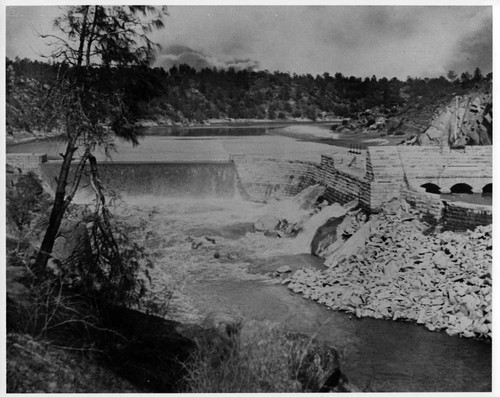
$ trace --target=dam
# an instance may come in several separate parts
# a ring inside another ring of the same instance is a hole
[[[150,234],[154,236],[146,245],[153,253],[156,263],[153,273],[154,292],[160,294],[165,285],[174,288],[172,317],[184,321],[195,321],[211,308],[234,308],[249,319],[277,321],[289,328],[327,341],[343,353],[344,361],[342,365],[350,381],[368,391],[379,392],[441,392],[486,391],[491,390],[491,345],[480,341],[449,336],[442,332],[430,332],[417,324],[364,318],[358,319],[348,314],[329,310],[290,292],[282,286],[272,283],[264,273],[279,266],[322,268],[321,260],[297,249],[294,239],[268,237],[254,232],[249,226],[262,215],[286,205],[287,199],[318,180],[327,185],[326,198],[330,201],[347,202],[365,192],[387,192],[415,199],[413,203],[425,215],[432,214],[438,223],[444,216],[439,197],[416,185],[406,184],[404,174],[398,186],[383,190],[384,180],[373,166],[373,150],[354,154],[346,148],[335,148],[318,145],[307,152],[283,138],[276,147],[268,147],[275,137],[262,144],[246,145],[252,138],[244,138],[245,148],[241,148],[233,138],[215,142],[211,140],[193,141],[164,140],[176,147],[175,161],[167,161],[158,148],[139,159],[137,153],[129,161],[119,156],[111,162],[100,161],[100,175],[104,184],[123,194],[131,221],[145,223],[144,235]],[[25,169],[38,169],[45,182],[52,186],[58,169],[55,151],[48,152],[49,161],[42,155],[9,156],[14,166],[26,165]],[[188,238],[201,238],[208,236],[216,241],[215,245],[193,250]],[[190,154],[177,149],[187,149],[190,144],[212,149],[209,155]],[[366,206],[378,203],[373,196],[366,196]],[[158,139],[145,144],[156,147]],[[471,211],[475,214],[482,214],[475,206]],[[369,180],[370,170],[372,163],[373,180]],[[219,253],[219,258],[214,257],[214,249]]]
[[[219,197],[232,198],[238,194],[237,185],[237,175],[234,166],[231,162],[214,161],[209,162],[103,162],[99,164],[100,180],[107,189],[131,196],[148,194],[163,197]],[[60,168],[61,161],[54,161],[49,163],[45,163],[40,166],[40,173],[44,181],[48,182],[55,189],[55,178]],[[82,186],[86,186],[89,182],[83,177]]]
[[[493,178],[491,146],[473,146],[458,150],[429,147],[374,146],[363,150],[353,150],[336,146],[314,145],[297,152],[296,146],[282,137],[257,137],[265,142],[266,138],[272,138],[267,146],[251,137],[250,143],[246,138],[245,152],[230,139],[220,142],[212,140],[203,143],[206,152],[199,152],[199,141],[192,141],[194,154],[186,149],[190,142],[181,141],[180,151],[176,151],[179,141],[168,141],[176,155],[158,153],[157,144],[163,144],[154,140],[132,156],[126,151],[115,161],[110,161],[101,155],[100,167],[102,180],[109,189],[131,194],[142,193],[156,194],[165,196],[228,197],[239,195],[249,200],[262,202],[294,196],[309,185],[322,184],[326,189],[325,198],[330,202],[346,203],[356,199],[367,212],[378,212],[386,202],[396,198],[403,198],[419,211],[426,220],[452,230],[465,230],[492,223],[492,207],[483,203],[476,204],[467,200],[467,196],[491,194]],[[53,161],[47,162],[47,155],[21,153],[8,153],[7,158],[9,163],[22,169],[40,169],[43,178],[52,186],[60,163]],[[54,147],[44,147],[54,153]],[[154,148],[154,152],[147,152],[147,148]],[[458,200],[452,193],[461,195]],[[16,149],[24,150],[22,145]],[[174,162],[170,157],[178,158]]]

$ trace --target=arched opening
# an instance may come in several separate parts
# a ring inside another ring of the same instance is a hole
[[[432,183],[428,183],[421,185],[421,187],[426,189],[424,190],[428,193],[436,194],[440,194],[441,193],[440,188],[438,185]]]
[[[485,196],[492,196],[492,183],[488,183],[490,184],[485,185],[482,190],[482,195]]]
[[[471,194],[473,193],[472,188],[470,185],[463,183],[459,183],[452,186],[450,190],[452,194]]]

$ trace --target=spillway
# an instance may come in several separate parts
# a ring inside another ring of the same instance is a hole
[[[154,195],[164,197],[195,197],[199,198],[206,197],[231,198],[238,195],[236,168],[232,162],[205,162],[99,162],[99,173],[101,181],[106,188],[129,196],[140,195]],[[42,177],[54,190],[56,178],[60,168],[61,162],[51,162],[40,165]],[[83,177],[81,185],[84,189],[88,184],[88,177]]]

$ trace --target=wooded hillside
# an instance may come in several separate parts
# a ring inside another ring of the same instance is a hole
[[[198,123],[211,119],[253,119],[288,120],[295,119],[326,120],[340,117],[357,118],[369,109],[388,117],[402,115],[412,118],[412,123],[418,126],[426,126],[435,111],[441,106],[447,103],[456,95],[461,95],[479,86],[491,83],[492,73],[484,77],[478,67],[473,74],[464,73],[459,77],[451,70],[446,77],[432,78],[408,77],[406,81],[376,77],[364,78],[325,73],[321,76],[301,75],[278,72],[226,69],[228,70],[207,69],[197,70],[187,65],[182,65],[166,71],[160,68],[141,68],[114,69],[105,76],[97,76],[98,72],[91,78],[106,80],[107,85],[111,79],[121,87],[126,83],[126,95],[133,107],[135,121],[143,119],[164,123]],[[6,59],[7,81],[7,133],[22,130],[30,131],[43,129],[39,122],[45,95],[51,88],[51,83],[58,72],[59,66],[26,59]]]

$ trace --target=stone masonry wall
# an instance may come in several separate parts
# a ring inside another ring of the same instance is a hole
[[[361,184],[364,178],[364,172],[357,168],[350,169],[346,166],[343,167],[342,164],[336,156],[327,156],[323,155],[320,164],[314,177],[315,182],[326,187],[325,197],[331,202],[337,202],[343,204],[359,198],[361,189]],[[353,164],[357,159],[353,155]],[[337,162],[341,163],[338,166]]]
[[[490,206],[460,202],[452,202],[443,200],[437,195],[425,192],[424,189],[416,190],[401,188],[401,197],[407,201],[411,206],[419,211],[424,221],[435,225],[439,224],[448,230],[459,231],[468,229],[472,230],[481,225],[488,225],[492,223],[492,207]]]
[[[443,224],[445,229],[454,231],[470,229],[471,231],[480,225],[488,225],[492,223],[492,207],[483,205],[465,203],[461,202],[444,202],[444,207],[445,205]]]
[[[371,162],[369,166],[374,181],[403,180],[407,186],[415,189],[427,183],[433,183],[441,188],[441,193],[449,193],[451,188],[456,184],[463,183],[470,185],[474,193],[480,193],[485,185],[492,182],[492,146],[467,146],[463,149],[457,150],[448,147],[430,146],[377,146],[368,148],[367,162]],[[376,204],[377,199],[373,198]]]
[[[380,147],[369,147],[366,156],[366,172],[364,180],[361,184],[360,199],[360,203],[363,208],[371,212],[377,212],[381,210],[382,206],[393,198],[399,197],[401,187],[406,184],[404,171],[401,165],[400,158],[397,152],[393,150],[378,150]]]
[[[246,198],[258,201],[266,201],[272,198],[278,199],[295,195],[308,186],[314,184],[321,184],[327,188],[324,196],[331,202],[338,202],[342,204],[359,198],[361,186],[364,181],[365,169],[365,154],[351,152],[345,148],[334,148],[335,152],[331,155],[322,155],[320,163],[300,161],[280,160],[258,157],[244,156],[232,157],[237,170],[240,185]]]
[[[243,196],[251,200],[260,201],[267,201],[274,198],[278,199],[295,195],[308,186],[314,184],[314,177],[317,171],[318,164],[312,162],[279,160],[266,158],[257,158],[242,156],[233,159],[237,172],[240,186]]]
[[[411,206],[420,212],[423,220],[431,224],[437,225],[442,219],[444,212],[445,205],[442,199],[438,195],[425,192],[425,189],[421,188],[414,190],[406,188],[401,188],[401,198],[405,199]]]

